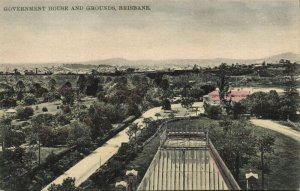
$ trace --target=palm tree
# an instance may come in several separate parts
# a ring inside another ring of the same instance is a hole
[[[264,190],[264,177],[265,171],[266,169],[264,160],[265,158],[265,154],[273,152],[273,150],[272,146],[273,146],[275,141],[274,137],[271,136],[267,134],[268,135],[263,135],[258,141],[258,148],[261,154],[261,162],[262,180],[262,190]]]
[[[146,127],[147,128],[149,124],[154,120],[150,117],[151,118],[144,118],[143,122],[145,123]]]
[[[161,115],[160,113],[156,113],[155,116],[157,117],[157,121],[158,119]]]
[[[134,136],[135,142],[137,139],[137,132],[140,128],[140,126],[138,124],[134,123],[132,123],[129,127],[129,129],[127,133],[128,134],[130,139]]]
[[[168,117],[172,119],[176,116],[175,115],[173,112],[169,114]]]
[[[195,108],[196,116],[198,111],[199,111],[199,107],[195,107]]]

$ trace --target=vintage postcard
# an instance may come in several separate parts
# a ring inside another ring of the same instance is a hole
[[[79,0],[0,0],[0,186],[0,190],[11,191],[45,191],[122,190],[126,191],[163,190],[300,190],[300,109],[299,105],[300,77],[300,0]]]

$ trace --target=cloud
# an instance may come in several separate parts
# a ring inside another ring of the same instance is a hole
[[[298,0],[273,0],[249,1],[191,0],[187,1],[175,0],[143,0],[137,1],[101,0],[97,1],[91,0],[78,1],[56,0],[45,0],[41,1],[33,0],[20,1],[12,0],[5,0],[0,2],[1,9],[0,14],[0,42],[2,46],[0,50],[0,62],[35,62],[68,61],[80,61],[114,57],[122,57],[132,59],[147,58],[151,59],[178,58],[203,58],[224,57],[241,58],[262,57],[289,51],[299,52],[299,25]],[[2,7],[7,6],[74,5],[100,6],[109,5],[151,5],[151,11],[93,11],[43,12],[4,12]]]

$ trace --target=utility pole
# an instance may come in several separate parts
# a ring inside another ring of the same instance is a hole
[[[41,150],[40,139],[38,142],[38,160],[40,166],[41,163]]]

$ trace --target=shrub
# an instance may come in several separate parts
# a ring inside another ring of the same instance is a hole
[[[88,127],[81,123],[73,123],[72,125],[71,123],[71,128],[69,133],[67,141],[70,146],[77,145],[82,148],[85,148],[90,146],[92,141],[90,134],[90,130]]]
[[[25,105],[32,105],[36,103],[37,103],[37,101],[34,95],[32,94],[28,94],[26,95],[25,95],[23,100],[24,100]]]
[[[41,143],[45,146],[49,146],[62,145],[66,144],[66,142],[68,135],[68,130],[65,128],[59,128],[55,129],[52,127],[46,126],[39,129],[39,135]]]
[[[68,106],[63,106],[62,109],[64,114],[71,113],[71,108],[67,105]]]
[[[169,100],[168,99],[164,99],[162,103],[162,109],[165,110],[171,110],[171,104]]]
[[[42,110],[43,112],[47,112],[48,111],[47,107],[43,107]]]
[[[6,146],[10,147],[11,146],[19,147],[21,144],[25,143],[25,137],[26,137],[25,133],[19,130],[9,129],[11,130],[7,130],[9,131],[7,132],[9,136],[6,136],[5,138]]]
[[[20,119],[22,120],[27,119],[34,114],[34,111],[32,107],[27,107],[23,108],[18,108],[17,111],[16,118]]]
[[[67,177],[69,178],[64,179],[62,184],[51,184],[48,190],[51,191],[63,191],[61,190],[68,191],[78,191],[81,189],[77,188],[76,189],[75,183],[75,179],[73,178]]]
[[[207,109],[207,111],[206,111],[209,118],[214,119],[218,119],[220,114],[221,114],[222,111],[221,110],[220,106],[208,106]]]
[[[70,119],[66,116],[62,114],[58,114],[57,116],[56,114],[56,121],[61,125],[66,125],[70,123]]]
[[[4,98],[6,99],[2,99],[0,102],[0,107],[8,108],[9,107],[15,107],[17,103],[17,100],[14,98]]]

